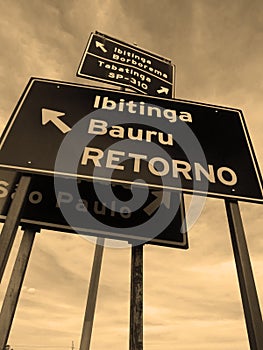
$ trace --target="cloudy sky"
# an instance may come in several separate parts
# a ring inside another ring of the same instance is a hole
[[[263,4],[261,0],[166,0],[162,1],[152,0],[1,0],[0,5],[0,128],[3,129],[30,76],[85,83],[83,79],[76,77],[76,72],[90,33],[96,30],[172,59],[176,66],[176,94],[178,98],[238,108],[243,110],[259,163],[263,170],[263,146],[262,141],[263,119],[263,66]],[[209,198],[206,203],[204,211],[189,233],[190,249],[186,251],[154,246],[145,246],[144,283],[144,349],[149,350],[199,349],[204,350],[248,350],[249,347],[223,200]],[[70,349],[73,340],[77,350],[79,346],[82,324],[94,250],[94,245],[78,236],[43,230],[36,238],[9,340],[15,350],[34,349]],[[128,349],[130,249],[118,249],[106,248],[104,257],[92,341],[92,349]],[[260,204],[242,203],[240,205],[260,301],[263,302],[263,240],[262,236],[263,214]],[[0,290],[0,298],[3,298],[21,236],[19,231],[12,256]]]

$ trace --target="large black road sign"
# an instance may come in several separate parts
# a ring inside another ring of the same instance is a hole
[[[22,224],[31,224],[36,225],[44,229],[49,229],[72,233],[81,233],[92,236],[99,236],[107,238],[127,241],[133,243],[145,242],[148,244],[188,249],[188,238],[186,232],[182,232],[182,228],[185,227],[184,219],[183,206],[180,209],[174,216],[169,214],[175,212],[174,207],[178,205],[179,195],[175,192],[166,192],[151,190],[142,206],[133,212],[124,202],[130,199],[131,193],[128,187],[123,185],[113,184],[113,190],[118,198],[124,203],[123,207],[116,211],[116,199],[106,204],[101,202],[97,195],[92,182],[83,180],[78,182],[79,197],[68,190],[70,187],[68,183],[74,181],[71,179],[61,179],[61,191],[55,193],[54,186],[54,179],[49,176],[38,175],[33,178],[31,188],[26,199],[26,202],[21,221]],[[0,170],[0,219],[4,220],[7,214],[8,208],[16,192],[17,174],[10,171]],[[172,218],[160,234],[154,238],[145,236],[145,232],[141,231],[140,227],[154,216],[161,205],[164,209],[162,219],[165,221],[166,216]],[[61,211],[63,208],[72,213],[73,221],[73,226],[70,225],[64,217]],[[88,220],[90,225],[86,226],[86,214],[85,209],[87,209],[98,225],[93,225],[93,220]],[[108,230],[98,232],[97,227],[101,223],[107,226]],[[129,229],[134,227],[138,227],[136,237]],[[100,190],[104,191],[105,183],[99,183]],[[162,202],[163,195],[165,198]],[[82,201],[80,204],[80,197]]]
[[[17,171],[51,175],[55,173],[65,176],[78,176],[79,178],[104,181],[109,179],[114,183],[131,184],[137,179],[144,180],[138,186],[149,186],[156,189],[171,190],[182,190],[186,193],[258,202],[262,202],[262,180],[242,113],[240,110],[187,101],[159,98],[110,90],[98,89],[70,83],[51,81],[32,78],[29,83],[3,134],[0,145],[0,167]]]
[[[117,85],[135,90],[142,93],[155,96],[163,96],[172,97],[172,93],[174,80],[174,67],[170,61],[150,52],[129,44],[97,32],[91,34],[77,73],[78,76]]]

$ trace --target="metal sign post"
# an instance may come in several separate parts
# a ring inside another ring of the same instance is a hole
[[[21,214],[25,201],[25,197],[28,191],[31,179],[31,176],[22,176],[19,183],[15,196],[12,202],[5,221],[0,237],[0,252],[1,250],[0,259],[0,283],[9,257],[10,252],[12,248],[16,233],[20,220]]]
[[[240,212],[239,207],[237,202],[231,202],[226,200],[225,203],[231,237],[232,244],[236,265],[239,282],[241,296],[242,300],[246,323],[250,346],[251,350],[263,350],[263,329],[262,318],[255,284],[250,259]]]
[[[101,269],[102,261],[104,246],[104,238],[98,238],[96,244],[95,252],[94,257],[91,276],[88,295],[87,303],[86,308],[83,325],[81,340],[80,346],[80,350],[89,350],[90,346],[93,324],[94,317],[97,297],[100,273]]]
[[[132,246],[131,257],[131,275],[130,304],[130,331],[129,346],[129,350],[143,350],[143,245]]]
[[[13,319],[16,309],[26,270],[30,256],[31,251],[37,229],[29,226],[24,229],[24,232],[20,246],[9,283],[5,296],[2,307],[0,315],[0,349],[4,349],[7,343],[12,324]]]
[[[143,350],[143,245],[136,245],[132,246],[131,253],[131,268],[130,291],[130,322],[129,345],[129,350]],[[181,197],[180,210],[183,214],[184,217],[184,200],[182,195]],[[172,97],[175,97],[175,87],[173,83],[172,88]]]

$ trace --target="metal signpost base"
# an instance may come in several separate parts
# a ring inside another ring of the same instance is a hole
[[[131,280],[130,303],[130,329],[129,350],[143,350],[143,245],[132,246],[131,267]]]
[[[20,246],[9,283],[4,299],[0,316],[0,350],[4,349],[8,340],[9,335],[13,319],[16,309],[26,270],[30,256],[31,251],[35,236],[36,230],[35,228],[29,227],[25,229]]]
[[[97,238],[97,240],[94,257],[91,276],[88,295],[87,303],[86,308],[83,325],[81,340],[80,346],[80,350],[90,350],[90,345],[94,318],[96,303],[98,289],[100,273],[102,264],[102,260],[104,247],[104,238]]]
[[[263,329],[262,318],[255,284],[246,240],[239,207],[237,202],[231,202],[226,200],[225,203],[230,230],[233,249],[236,265],[240,288],[241,295],[245,317],[249,341],[251,350],[263,350]]]
[[[21,214],[25,200],[26,195],[28,191],[31,180],[31,176],[26,176],[22,175],[20,180],[16,191],[15,196],[11,203],[3,228],[0,237],[0,283],[4,272],[9,256],[16,234],[17,229],[20,221]]]

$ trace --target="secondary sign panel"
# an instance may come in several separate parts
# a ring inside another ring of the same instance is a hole
[[[164,99],[110,90],[98,89],[70,83],[51,81],[32,78],[29,83],[3,134],[0,146],[0,166],[4,168],[41,174],[58,174],[68,176],[77,176],[86,179],[109,180],[113,182],[129,184],[140,178],[145,181],[137,185],[167,190],[182,190],[186,193],[258,202],[262,202],[262,180],[241,110],[180,100]]]
[[[103,34],[97,32],[91,34],[77,73],[78,76],[117,85],[135,90],[142,93],[155,96],[163,96],[172,97],[172,93],[174,80],[174,67],[171,62],[157,55],[144,50],[133,45],[128,44]]]
[[[140,240],[145,241],[145,232],[141,232],[140,226],[152,218],[161,205],[164,209],[164,219],[166,214],[170,217],[169,213],[174,212],[174,207],[179,199],[179,195],[175,192],[165,192],[165,200],[162,204],[162,196],[163,194],[161,190],[155,191],[151,190],[142,206],[134,211],[130,210],[128,206],[123,207],[124,210],[116,211],[116,201],[114,200],[107,206],[101,202],[97,195],[92,182],[83,181],[79,181],[78,186],[80,197],[91,215],[97,221],[107,225],[109,230],[98,233],[95,226],[93,226],[91,220],[88,228],[85,224],[85,218],[86,214],[83,206],[77,198],[69,191],[71,179],[61,179],[61,190],[56,194],[54,188],[54,179],[50,176],[44,176],[38,175],[33,178],[30,190],[26,199],[26,203],[23,212],[21,222],[25,224],[33,224],[45,229],[74,233],[78,232],[83,234],[127,241],[131,243],[139,242]],[[164,229],[160,234],[153,239],[151,237],[147,240],[147,244],[188,249],[188,241],[187,232],[181,233],[184,218],[183,207],[181,207],[181,211],[176,212],[169,224]],[[16,190],[17,176],[15,172],[0,170],[0,219],[4,220],[7,214],[9,206]],[[120,198],[124,202],[130,199],[131,193],[129,188],[117,184],[113,184],[113,189],[116,194],[116,198]],[[74,219],[75,225],[71,227],[65,219],[61,212],[63,207],[69,211],[74,213]],[[137,237],[130,233],[130,228],[138,226]],[[103,192],[104,183],[99,183],[98,185]],[[121,232],[116,229],[121,228]]]

